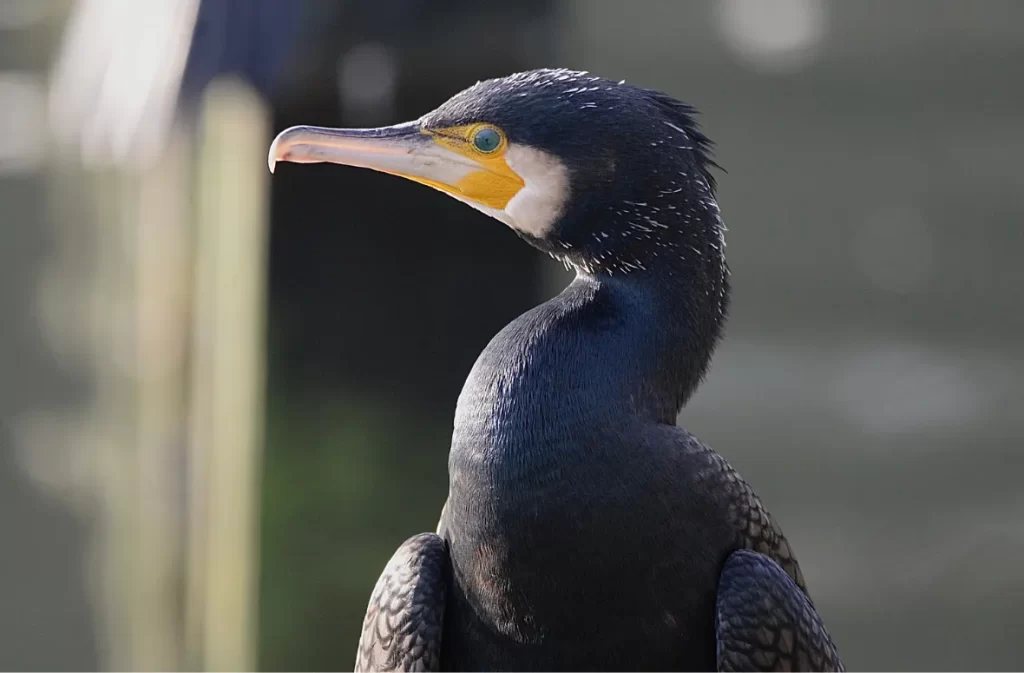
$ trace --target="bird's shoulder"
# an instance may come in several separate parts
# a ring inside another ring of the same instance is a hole
[[[674,439],[674,450],[681,452],[691,464],[689,470],[694,487],[711,499],[716,509],[722,512],[735,535],[735,548],[747,549],[766,555],[777,563],[796,584],[802,590],[806,591],[802,572],[789,543],[778,524],[769,513],[752,487],[723,456],[683,428],[676,426],[669,430]]]

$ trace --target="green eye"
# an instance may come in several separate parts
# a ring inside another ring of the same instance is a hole
[[[475,133],[473,139],[474,147],[481,152],[488,153],[493,152],[499,148],[502,142],[502,138],[499,132],[492,128],[488,127],[484,127]]]

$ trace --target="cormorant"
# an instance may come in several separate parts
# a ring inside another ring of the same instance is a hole
[[[389,562],[371,595],[355,670],[843,670],[840,658],[805,590],[801,571],[784,536],[751,489],[723,458],[676,424],[678,413],[704,376],[723,327],[729,296],[729,277],[709,139],[698,129],[693,108],[659,92],[566,69],[542,69],[479,82],[415,121],[378,129],[289,128],[274,140],[268,162],[332,162],[393,173],[439,189],[505,223],[527,242],[577,270],[576,278],[561,294],[516,319],[493,338],[473,367],[458,400],[449,463],[450,488],[436,534],[422,533],[404,543]]]

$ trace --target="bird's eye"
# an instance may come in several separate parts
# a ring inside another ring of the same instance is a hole
[[[473,139],[473,145],[479,151],[485,153],[492,153],[500,147],[502,140],[500,133],[496,130],[490,127],[484,127],[475,132]]]

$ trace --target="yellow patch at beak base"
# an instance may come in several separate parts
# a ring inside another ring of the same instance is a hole
[[[472,160],[480,168],[469,173],[452,185],[433,183],[426,184],[496,210],[503,210],[511,200],[525,185],[524,180],[508,166],[505,157],[507,142],[502,133],[502,143],[496,151],[483,152],[475,148],[472,141],[474,133],[480,129],[480,123],[436,130],[426,131],[438,145]]]

